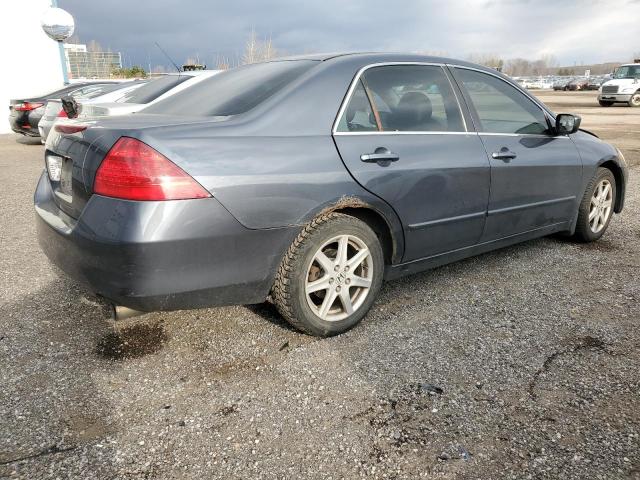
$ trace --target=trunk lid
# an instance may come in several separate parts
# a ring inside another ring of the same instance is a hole
[[[86,118],[125,115],[136,112],[146,106],[141,104],[121,103],[116,102],[106,103],[79,102],[81,106],[79,116],[81,118]]]
[[[96,171],[109,150],[120,137],[125,136],[139,138],[144,141],[146,130],[175,125],[186,129],[190,124],[211,123],[211,118],[206,119],[156,115],[143,115],[138,114],[102,119],[71,120],[63,118],[56,122],[50,132],[45,145],[45,165],[49,174],[49,179],[54,195],[54,201],[61,210],[73,218],[77,219],[92,195]],[[58,165],[60,172],[59,178],[54,174]]]

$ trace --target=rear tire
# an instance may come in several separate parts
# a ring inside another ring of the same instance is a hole
[[[278,270],[272,290],[272,299],[281,315],[293,326],[308,334],[325,337],[342,333],[359,323],[371,307],[381,287],[384,270],[384,259],[381,245],[376,235],[368,225],[359,219],[339,213],[328,213],[318,217],[305,227],[287,251]]]
[[[628,103],[630,107],[640,107],[640,91],[638,91],[634,93]]]
[[[592,242],[597,240],[602,237],[610,222],[615,204],[616,194],[616,182],[613,173],[608,169],[602,167],[597,169],[596,174],[593,179],[589,182],[579,208],[575,234],[574,238],[579,241],[586,242]]]
[[[608,101],[599,100],[599,102],[600,106],[604,107],[608,107],[612,106],[614,102]]]

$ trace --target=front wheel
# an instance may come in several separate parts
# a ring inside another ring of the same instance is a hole
[[[597,170],[596,174],[587,187],[581,203],[579,209],[575,235],[576,239],[586,242],[591,242],[597,240],[603,235],[607,228],[612,217],[616,193],[616,182],[613,173],[608,169],[602,167]]]
[[[608,107],[612,106],[614,102],[608,101],[599,100],[599,102],[600,106],[604,107]]]
[[[628,103],[630,107],[640,107],[640,91],[639,91],[632,95],[632,96]]]
[[[293,326],[309,334],[320,336],[330,336],[344,332],[359,323],[371,307],[381,287],[384,268],[384,259],[381,245],[376,235],[368,225],[359,219],[339,213],[328,213],[320,216],[304,228],[288,250],[278,270],[272,291],[272,298],[281,315]]]

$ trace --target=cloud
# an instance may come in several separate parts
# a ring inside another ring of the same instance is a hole
[[[59,5],[74,15],[78,34],[82,41],[96,40],[104,47],[124,52],[126,64],[156,65],[169,63],[155,45],[156,40],[179,64],[189,57],[198,56],[201,62],[213,65],[219,56],[233,60],[241,56],[245,40],[253,29],[259,37],[271,37],[276,48],[292,54],[312,52],[347,51],[415,51],[438,52],[463,58],[472,53],[492,53],[506,58],[525,57],[532,58],[552,54],[563,64],[626,60],[639,50],[637,19],[640,14],[640,2],[636,0],[569,0],[562,2],[546,0],[482,0],[472,1],[450,0],[404,0],[393,2],[386,0],[325,0],[312,2],[296,0],[251,1],[187,0],[111,0],[107,1],[59,0]]]

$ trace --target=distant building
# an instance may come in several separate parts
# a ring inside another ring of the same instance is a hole
[[[85,79],[100,78],[109,78],[113,70],[122,67],[121,53],[117,52],[93,51],[88,51],[86,45],[82,44],[64,44],[67,63],[67,67],[70,79],[87,78]]]

